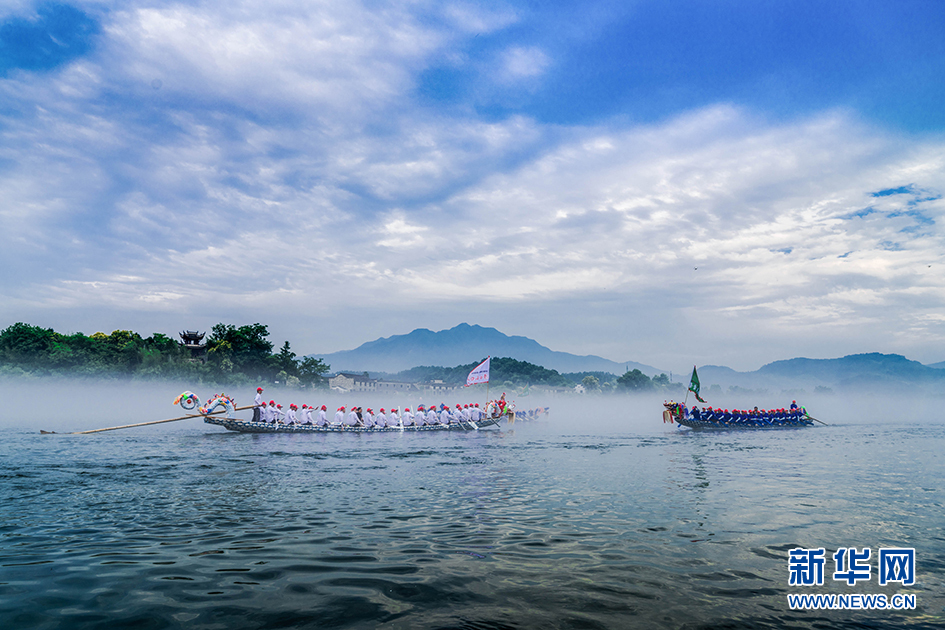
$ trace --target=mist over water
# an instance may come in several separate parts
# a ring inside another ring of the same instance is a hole
[[[519,397],[518,409],[549,405],[552,413],[538,422],[503,423],[500,431],[384,434],[234,434],[196,419],[84,436],[39,435],[39,429],[67,432],[183,416],[170,402],[186,388],[206,399],[214,392],[175,383],[6,382],[0,388],[5,405],[0,420],[0,628],[217,628],[336,627],[594,628],[761,627],[780,628],[941,627],[945,620],[945,495],[942,458],[945,434],[938,398],[813,396],[797,401],[830,426],[772,431],[691,432],[661,422],[662,396]],[[918,570],[914,587],[879,586],[876,576],[853,587],[831,580],[833,549],[854,547],[915,547]],[[785,594],[794,593],[915,593],[919,607],[910,611],[791,611]],[[280,403],[382,407],[478,401],[473,390],[427,401],[408,396],[315,396],[273,389],[264,394]],[[827,547],[824,586],[802,588],[788,586],[788,549]],[[708,401],[720,407],[786,407],[791,400],[773,395],[760,399]],[[252,402],[253,388],[227,390],[241,406]]]

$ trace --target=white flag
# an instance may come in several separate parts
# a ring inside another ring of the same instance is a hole
[[[491,356],[490,356],[470,372],[468,376],[466,385],[467,387],[471,385],[489,382],[490,370],[490,364]]]

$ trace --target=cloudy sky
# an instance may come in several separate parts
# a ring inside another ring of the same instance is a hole
[[[827,358],[868,351],[898,353],[927,363],[945,360],[945,3],[938,1],[779,1],[744,0],[529,2],[214,0],[79,0],[57,3],[5,0],[0,12],[0,329],[20,320],[66,332],[132,329],[144,334],[259,322],[299,353],[338,351],[421,327],[440,331],[464,321],[535,339],[553,349],[675,369],[708,363],[748,369],[793,356]]]

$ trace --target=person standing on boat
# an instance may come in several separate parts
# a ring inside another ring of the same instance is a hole
[[[262,387],[258,387],[254,400],[253,415],[252,422],[260,422],[261,418],[261,407],[265,406],[262,396],[262,392],[264,391]]]

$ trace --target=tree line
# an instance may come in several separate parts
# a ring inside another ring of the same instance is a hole
[[[322,360],[310,357],[298,359],[287,340],[278,352],[273,352],[274,345],[269,339],[268,326],[260,324],[237,326],[220,323],[214,325],[206,339],[206,356],[201,360],[193,360],[191,350],[180,342],[161,333],[156,333],[146,338],[133,331],[117,330],[108,335],[98,332],[88,336],[82,333],[65,334],[20,322],[0,331],[0,375],[60,375],[98,377],[175,378],[195,381],[233,384],[254,383],[276,383],[300,387],[316,387],[328,385],[325,376],[330,368]]]
[[[324,387],[330,367],[320,359],[309,357],[298,358],[287,340],[276,353],[266,325],[258,323],[239,326],[220,323],[214,325],[206,338],[206,353],[202,360],[193,360],[191,350],[176,340],[158,332],[146,338],[130,330],[117,330],[107,335],[99,331],[89,336],[82,333],[66,334],[20,322],[0,331],[0,375],[58,375],[98,377],[172,378],[197,382],[234,384],[277,383],[293,387]],[[620,376],[602,372],[560,373],[542,366],[509,358],[493,357],[490,364],[492,386],[518,390],[533,386],[573,388],[579,383],[587,393],[665,391],[684,391],[680,383],[671,383],[665,373],[651,378],[635,368]],[[419,366],[392,375],[395,380],[410,382],[428,382],[438,380],[451,385],[465,384],[468,373],[483,360],[453,367]]]
[[[678,392],[685,391],[681,383],[671,383],[667,374],[661,374],[651,378],[638,369],[630,370],[620,376],[604,372],[586,372],[561,374],[555,370],[510,358],[492,357],[490,364],[490,381],[495,387],[522,388],[534,386],[573,388],[580,383],[587,393],[637,392],[657,391]],[[394,380],[409,382],[426,382],[437,380],[450,385],[464,384],[470,371],[479,364],[482,360],[453,367],[421,366],[412,368],[393,375]]]

